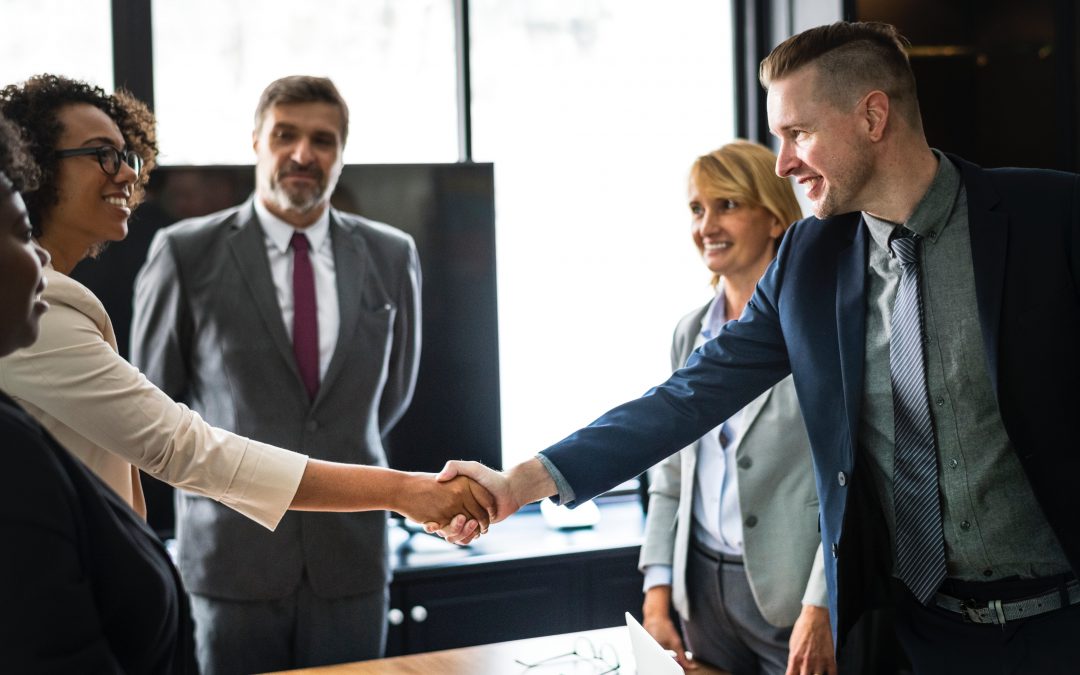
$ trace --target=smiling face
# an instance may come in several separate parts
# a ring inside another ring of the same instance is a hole
[[[803,187],[817,217],[824,218],[866,208],[868,188],[873,174],[873,155],[854,103],[848,109],[825,99],[816,83],[818,73],[813,65],[802,68],[782,79],[770,83],[767,100],[770,130],[781,142],[775,171],[780,177],[792,177]]]
[[[31,239],[31,228],[23,202],[19,194],[11,189],[5,178],[0,178],[0,356],[4,356],[17,349],[28,346],[36,340],[40,318],[48,306],[40,297],[46,286],[41,268],[48,262],[48,255]]]
[[[77,259],[68,262],[72,265],[88,253],[92,255],[106,242],[122,240],[127,234],[128,219],[131,213],[130,202],[136,175],[131,167],[123,162],[117,175],[109,176],[101,167],[96,156],[91,154],[60,159],[56,179],[58,202],[43,214],[42,241],[55,255]],[[102,110],[92,105],[79,103],[66,106],[57,113],[62,129],[55,150],[110,146],[122,151],[127,145],[116,123]]]
[[[343,164],[342,116],[338,106],[323,102],[272,105],[267,109],[254,136],[254,148],[256,152],[256,187],[258,197],[272,213],[296,226],[305,226],[313,223],[326,207],[340,175]]]
[[[785,229],[777,217],[763,207],[744,203],[714,194],[696,181],[692,180],[689,189],[689,199],[692,238],[709,270],[717,275],[746,282],[752,286],[761,276],[775,254],[776,242]]]

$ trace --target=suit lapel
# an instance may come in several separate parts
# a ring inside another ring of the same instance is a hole
[[[950,158],[961,167],[968,203],[968,221],[978,313],[989,373],[994,391],[998,393],[998,342],[1008,237],[1008,215],[992,210],[998,200],[976,166],[954,157]]]
[[[865,318],[866,268],[868,237],[870,237],[860,215],[855,224],[855,231],[849,246],[839,251],[837,263],[837,280],[836,303],[837,330],[844,399],[844,405],[848,427],[848,435],[853,447],[857,436],[858,422],[861,410],[861,399],[864,381],[865,339]]]
[[[332,210],[330,217],[330,234],[335,266],[335,278],[338,294],[339,318],[339,330],[334,352],[314,402],[316,406],[334,381],[340,375],[349,351],[349,346],[354,342],[362,310],[363,281],[367,272],[367,254],[362,248],[361,244],[348,227],[342,223],[336,212]]]
[[[303,386],[295,361],[290,339],[284,325],[268,260],[264,233],[255,214],[253,206],[250,201],[236,213],[235,232],[229,239],[230,249],[239,271],[247,286],[254,306],[262,319],[267,331],[289,369],[293,372],[298,386]]]

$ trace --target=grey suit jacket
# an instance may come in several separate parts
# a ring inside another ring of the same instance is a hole
[[[821,606],[828,605],[820,536],[818,532],[818,503],[808,439],[792,380],[789,376],[749,404],[744,410],[742,438],[737,453],[739,503],[744,523],[744,564],[755,601],[765,620],[777,627],[793,626],[804,601]],[[650,500],[639,566],[660,564],[673,566],[672,602],[682,619],[691,619],[685,570],[692,529],[692,514],[698,441],[650,469]],[[672,347],[672,367],[680,369],[694,349],[708,304],[681,319],[676,329]]]
[[[157,385],[176,400],[183,401],[212,424],[249,437],[326,460],[386,466],[382,438],[404,413],[413,393],[420,348],[420,268],[414,243],[407,234],[361,217],[332,210],[330,231],[339,299],[340,325],[337,345],[315,400],[310,402],[299,375],[275,293],[262,231],[250,200],[238,207],[176,224],[157,233],[136,283],[131,352],[133,362]],[[178,562],[187,590],[212,597],[252,600],[279,599],[295,590],[305,569],[315,592],[324,597],[343,597],[382,589],[390,578],[383,512],[336,514],[288,512],[274,533],[206,498],[179,493],[177,514]]]

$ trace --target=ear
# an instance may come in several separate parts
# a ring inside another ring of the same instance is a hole
[[[859,113],[863,117],[869,139],[873,142],[881,141],[887,127],[890,109],[890,101],[887,94],[879,90],[875,90],[868,93],[861,102]]]
[[[778,241],[783,235],[785,230],[784,225],[779,218],[774,215],[772,217],[772,222],[770,226],[769,233],[770,238]]]
[[[258,148],[259,134],[258,129],[252,131],[252,147],[257,154]]]

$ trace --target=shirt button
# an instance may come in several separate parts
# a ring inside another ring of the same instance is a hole
[[[932,240],[936,239],[937,234],[936,230],[930,230],[927,234],[928,238]]]
[[[835,542],[831,544],[831,553],[833,558],[837,558],[838,556],[838,547],[836,543]]]
[[[838,482],[841,487],[846,486],[847,482],[847,476],[845,472],[841,471],[838,475]]]
[[[966,520],[965,520],[960,523],[960,528],[965,531],[970,530],[971,526],[970,522]]]
[[[737,463],[739,468],[746,469],[750,468],[752,465],[752,459],[748,457],[744,457],[739,459]]]
[[[757,525],[758,520],[755,515],[750,515],[745,519],[744,524],[747,527],[751,528]]]
[[[315,420],[308,420],[305,425],[305,429],[310,432],[318,431],[319,426],[318,422]]]
[[[950,468],[956,468],[958,465],[958,460],[954,458],[949,461],[949,464]]]

